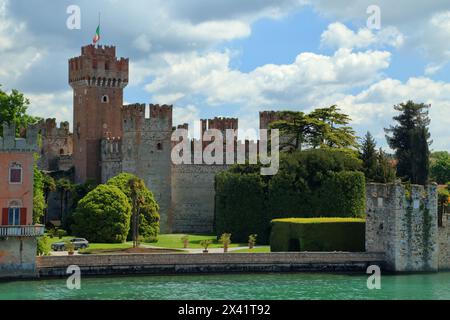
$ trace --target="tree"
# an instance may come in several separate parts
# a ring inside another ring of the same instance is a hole
[[[55,192],[56,190],[56,183],[54,179],[50,176],[44,173],[43,178],[43,187],[44,197],[46,208],[44,214],[44,224],[48,223],[48,199],[51,192]]]
[[[280,142],[280,149],[290,151],[301,150],[304,143],[308,141],[308,137],[312,131],[312,122],[310,118],[302,112],[286,111],[281,111],[280,114],[280,118],[284,120],[279,120],[274,122],[270,125],[270,129],[276,129],[280,130],[280,134],[282,138]]]
[[[159,207],[155,200],[151,191],[146,187],[144,182],[141,179],[142,183],[135,184],[135,186],[139,191],[134,191],[137,192],[142,193],[143,201],[139,205],[138,232],[136,233],[142,236],[148,241],[151,242],[157,241],[159,230],[159,224],[160,218],[159,211]],[[123,173],[111,179],[107,182],[107,185],[112,185],[118,187],[127,197],[131,206],[133,207],[133,194],[130,183],[132,180],[136,181],[141,180],[134,175],[127,173]],[[129,241],[133,239],[133,228],[131,228],[128,237]]]
[[[34,173],[33,180],[34,178],[33,187],[33,223],[37,224],[41,222],[45,212],[46,206],[44,195],[44,176],[42,172],[37,168],[36,164],[34,164]]]
[[[430,120],[428,114],[429,105],[421,104],[417,104],[412,101],[405,103],[401,103],[393,108],[401,113],[393,118],[398,124],[385,129],[387,141],[391,149],[395,150],[395,154],[398,162],[397,167],[397,175],[406,181],[409,181],[414,184],[427,184],[429,175],[429,155],[430,157],[429,146],[431,145],[429,129]]]
[[[348,126],[350,119],[348,115],[341,113],[337,106],[332,106],[328,108],[316,109],[308,115],[302,112],[288,111],[284,111],[280,112],[279,116],[282,120],[275,121],[270,126],[271,129],[279,129],[281,137],[280,142],[280,146],[282,150],[287,150],[291,152],[302,149],[305,145],[315,148],[352,148],[358,146],[356,135],[352,128]]]
[[[381,148],[380,149],[377,154],[377,163],[376,172],[374,178],[374,182],[383,183],[390,183],[395,182],[396,178],[396,171],[392,162],[393,162]]]
[[[65,215],[64,213],[67,206],[68,193],[72,190],[73,190],[73,185],[69,180],[65,178],[62,178],[57,181],[56,186],[57,189],[60,195],[60,209],[61,219],[63,219],[64,221]]]
[[[378,155],[376,149],[376,143],[373,137],[370,132],[367,132],[364,139],[362,143],[362,148],[361,159],[363,162],[363,171],[368,182],[375,180],[377,174],[378,164]]]
[[[18,133],[21,128],[26,128],[30,124],[35,124],[40,121],[40,118],[31,116],[27,114],[27,110],[29,106],[30,102],[23,94],[16,90],[12,90],[10,94],[7,93],[1,90],[1,84],[0,87],[0,136],[4,130],[2,124],[6,122],[10,125],[14,124]]]
[[[447,152],[441,152],[433,154],[434,157],[433,162],[431,165],[431,177],[439,184],[445,184],[450,181],[450,154]]]
[[[133,247],[135,248],[139,246],[138,240],[139,238],[140,213],[140,209],[145,203],[145,199],[144,190],[146,189],[144,181],[141,179],[136,177],[132,177],[129,181],[130,193],[131,202],[132,206],[132,233]]]
[[[317,109],[310,113],[309,115],[316,129],[312,135],[312,143],[313,147],[347,148],[358,147],[357,139],[355,131],[347,125],[350,123],[351,119],[348,115],[340,112],[341,110],[335,105],[325,108]]]
[[[74,222],[73,219],[73,215],[78,205],[79,201],[85,197],[89,192],[95,189],[97,185],[94,180],[87,180],[85,183],[73,185],[70,192],[69,201],[68,200],[69,206],[67,212],[62,222],[62,226],[67,232],[71,233],[71,226]]]
[[[85,196],[79,203],[76,211],[73,216],[74,224],[70,227],[76,236],[86,238],[91,242],[104,243],[122,243],[126,241],[130,228],[131,206],[127,197],[119,188],[111,185],[100,185]]]

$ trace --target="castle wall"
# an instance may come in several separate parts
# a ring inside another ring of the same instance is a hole
[[[443,215],[442,226],[438,229],[439,237],[439,270],[450,270],[450,214]]]
[[[368,184],[366,188],[367,213],[366,228],[366,252],[385,252],[387,267],[392,270],[402,272],[437,271],[439,266],[439,243],[437,212],[437,185],[421,186],[413,185],[409,192],[402,184]]]
[[[42,146],[40,152],[40,157],[38,161],[38,168],[41,170],[50,171],[67,170],[71,168],[73,164],[72,161],[71,156],[73,152],[73,136],[70,132],[68,122],[62,122],[58,128],[56,123],[56,119],[47,119],[41,122],[39,126],[41,131],[42,139]]]
[[[215,175],[219,172],[227,169],[227,165],[183,165],[173,165],[172,188],[173,232],[178,233],[212,233],[214,225],[215,191]]]
[[[145,105],[124,106],[124,130],[122,150],[123,156],[122,171],[134,174],[143,179],[150,190],[152,191],[155,198],[160,207],[160,228],[162,233],[171,232],[171,177],[172,173],[171,160],[172,109],[172,106],[168,106],[150,105],[150,119],[145,119]]]

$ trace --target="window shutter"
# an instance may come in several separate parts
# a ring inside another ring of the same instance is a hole
[[[6,226],[7,224],[8,226],[8,208],[3,208],[2,211],[2,225]]]
[[[27,225],[27,208],[21,208],[20,211],[20,225],[25,226],[23,225]]]

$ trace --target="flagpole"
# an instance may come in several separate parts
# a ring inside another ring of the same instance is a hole
[[[100,24],[101,26],[101,12],[99,12],[98,16],[99,14],[99,21],[98,25],[101,31]],[[100,36],[99,43],[101,39],[101,38]]]

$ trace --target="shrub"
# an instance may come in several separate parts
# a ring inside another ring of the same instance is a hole
[[[189,237],[190,236],[186,235],[182,237],[181,240],[183,244],[184,249],[185,248],[188,248],[189,242]]]
[[[265,185],[259,173],[244,174],[244,175],[226,171],[216,175],[216,203],[215,230],[218,235],[225,233],[232,232],[234,236],[234,241],[239,242],[246,242],[248,235],[254,233],[266,235],[268,240],[269,228],[269,218],[265,203]]]
[[[70,252],[68,253],[73,253],[75,250],[75,246],[71,241],[67,240],[66,239],[64,247],[66,251]]]
[[[158,214],[159,207],[154,198],[153,193],[148,189],[146,188],[140,191],[142,191],[144,195],[144,203],[140,206],[139,229],[139,234],[146,238],[156,239],[153,242],[157,241],[160,229],[159,228],[160,215]],[[128,198],[130,205],[132,205],[131,191],[129,181],[138,177],[128,173],[123,173],[111,179],[106,184],[118,187]],[[132,227],[127,237],[128,241],[132,239]]]
[[[73,216],[74,222],[72,229],[76,236],[86,238],[91,242],[104,243],[120,243],[125,242],[130,228],[131,208],[127,197],[119,188],[109,185],[101,185],[90,192],[80,201],[76,211]]]
[[[58,229],[57,231],[56,229],[56,233],[55,231],[57,237],[60,239],[61,239],[65,236],[67,236],[67,232],[66,231],[62,229]]]
[[[45,235],[43,236],[38,238],[37,241],[37,255],[40,256],[48,256],[51,250],[50,239]]]
[[[204,240],[200,241],[200,245],[204,248],[204,251],[207,251],[209,247],[212,243],[212,240],[208,239],[206,240]]]
[[[227,233],[223,233],[225,234],[222,234],[219,240],[219,242],[223,244],[224,252],[228,252],[228,248],[231,243],[231,234]]]
[[[235,242],[247,242],[249,234],[258,234],[260,243],[268,243],[270,234],[270,221],[275,218],[298,217],[302,218],[311,217],[364,217],[365,211],[365,178],[363,173],[358,171],[361,167],[361,161],[351,153],[330,149],[319,149],[280,155],[280,171],[274,176],[261,176],[257,166],[234,165],[229,170],[216,175],[216,197],[215,230],[217,235],[227,232],[232,232]]]
[[[253,248],[256,244],[257,236],[256,234],[253,234],[249,236],[248,243],[249,249],[253,249]]]
[[[353,218],[292,218],[290,219],[276,219],[272,221],[272,227],[270,240],[271,252],[277,252],[300,251],[338,251],[361,252],[365,251],[365,220]]]

